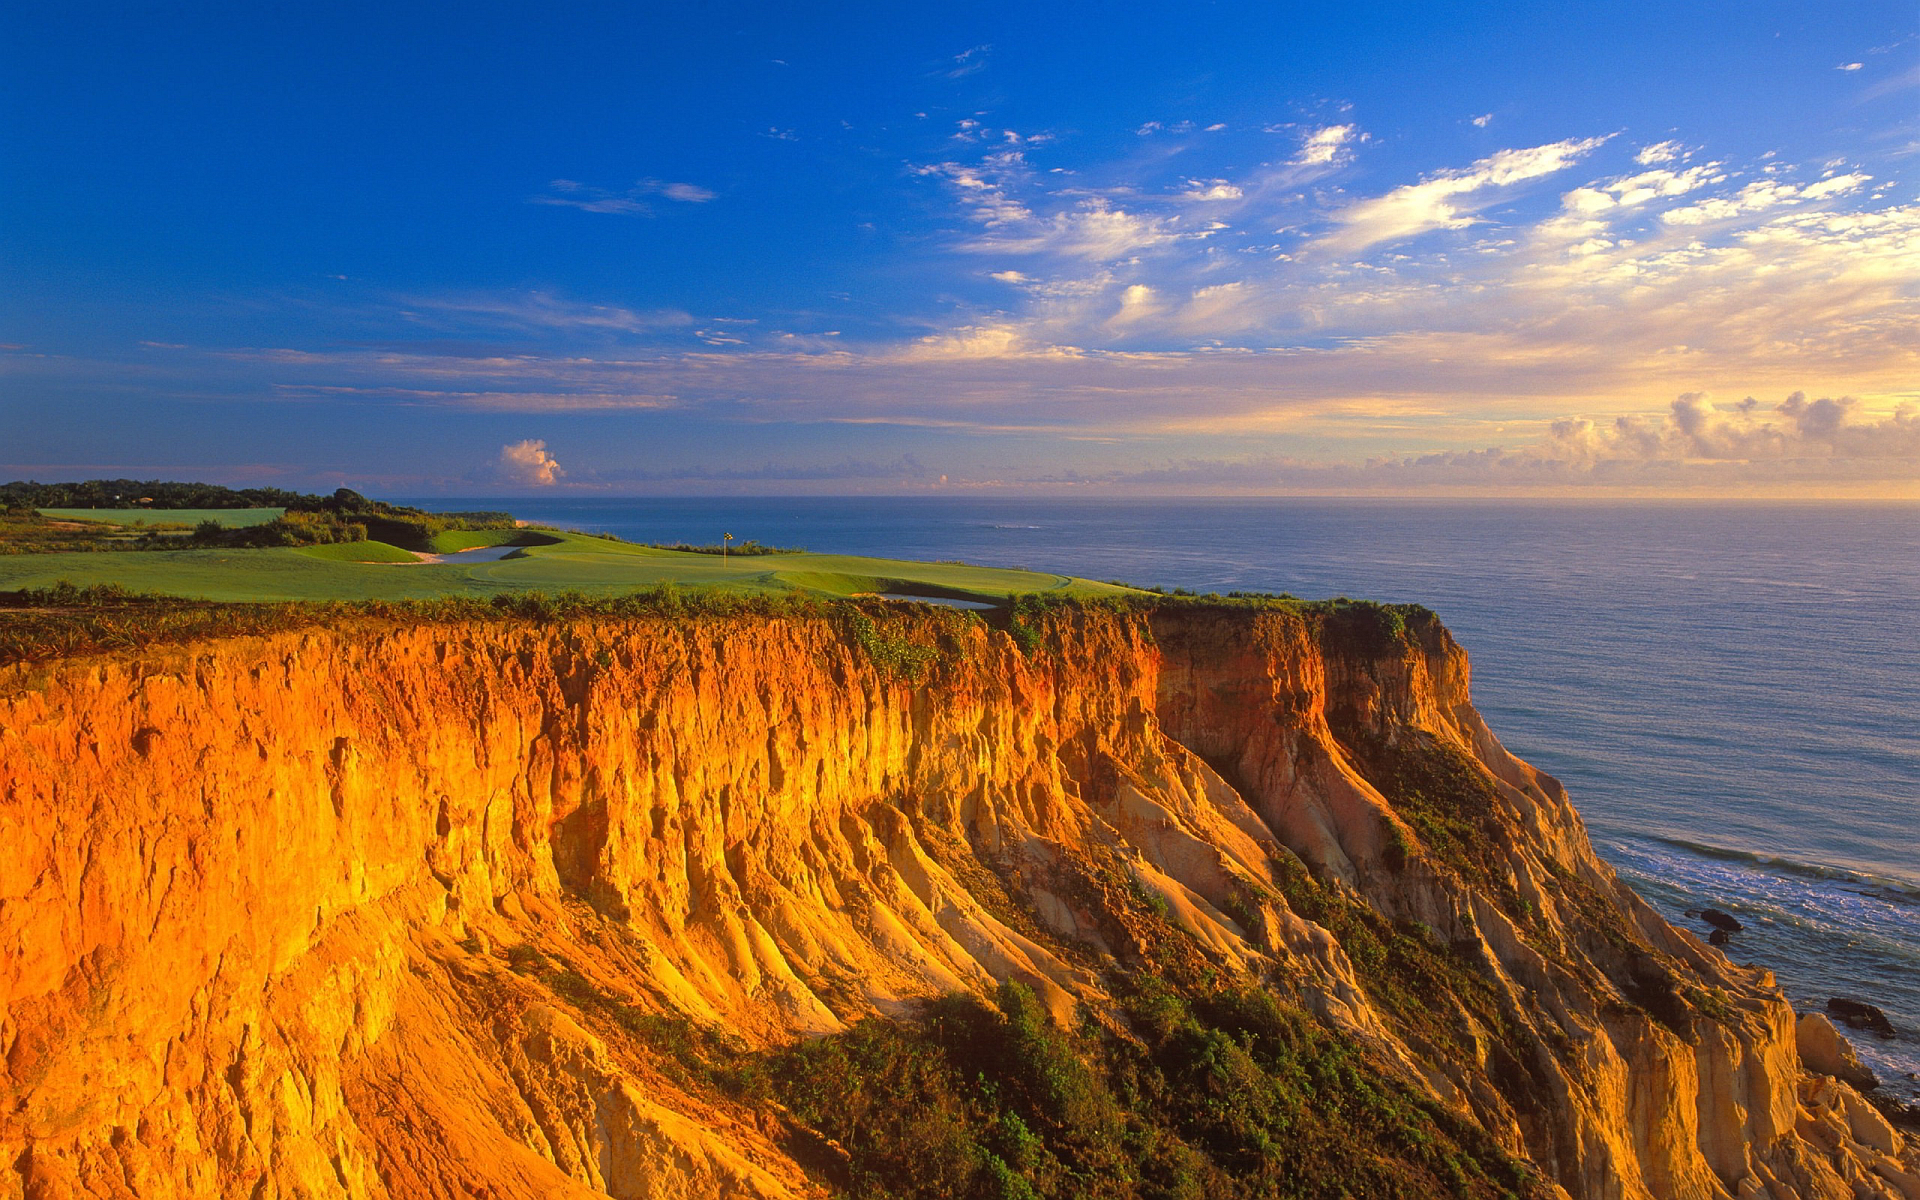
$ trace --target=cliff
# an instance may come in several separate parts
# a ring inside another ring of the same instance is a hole
[[[1012,630],[921,606],[704,616],[413,621],[381,617],[0,670],[0,1197],[632,1197],[915,1193],[885,1173],[945,1170],[982,1195],[1329,1194],[1349,1168],[1374,1193],[1583,1197],[1920,1197],[1912,1149],[1846,1084],[1801,1067],[1793,1013],[1772,981],[1667,925],[1599,863],[1560,785],[1506,753],[1469,703],[1467,659],[1437,622],[1421,614],[1173,604],[1131,611],[1065,607],[1023,615]]]

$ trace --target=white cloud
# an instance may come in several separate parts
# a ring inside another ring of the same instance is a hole
[[[1853,62],[1849,63],[1841,64],[1835,69],[1845,72],[1853,72],[1861,70],[1864,65],[1862,62]]]
[[[1118,330],[1160,313],[1162,307],[1152,288],[1144,284],[1135,283],[1126,287],[1121,291],[1119,309],[1108,321],[1109,327]]]
[[[1350,124],[1323,127],[1310,131],[1303,137],[1301,147],[1294,161],[1303,165],[1320,165],[1333,163],[1356,136],[1357,127]]]
[[[948,79],[960,79],[983,70],[988,66],[988,56],[991,50],[991,44],[982,44],[970,48],[952,57],[950,65],[937,73]]]
[[[1676,141],[1668,140],[1644,147],[1634,155],[1636,163],[1645,166],[1655,165],[1670,162],[1685,155],[1684,148]]]
[[[564,473],[557,461],[548,451],[543,440],[530,439],[502,446],[497,466],[500,476],[509,483],[528,486],[553,486]]]
[[[1473,125],[1480,128],[1485,128],[1490,124],[1493,118],[1493,113],[1487,113],[1470,119]]]
[[[690,314],[676,310],[637,310],[611,305],[586,304],[570,301],[548,292],[484,293],[462,295],[405,297],[405,313],[416,322],[432,327],[476,326],[519,333],[612,333],[645,334],[684,329],[694,323]]]
[[[616,192],[567,179],[556,179],[550,182],[548,192],[531,198],[531,203],[575,208],[586,212],[639,216],[653,216],[655,209],[645,201],[647,197],[660,197],[680,203],[706,203],[716,198],[715,191],[689,183],[644,179],[622,192]]]
[[[1224,180],[1203,181],[1199,180],[1187,180],[1188,189],[1180,193],[1181,198],[1196,201],[1230,201],[1243,199],[1244,194],[1241,188]]]
[[[716,197],[716,193],[708,189],[691,184],[674,182],[659,185],[659,193],[669,199],[687,203],[704,203],[712,200]]]
[[[1803,186],[1771,179],[1752,182],[1732,196],[1715,197],[1696,204],[1670,210],[1662,214],[1662,220],[1671,225],[1692,226],[1724,221],[1798,201],[1819,201],[1856,191],[1872,180],[1862,172],[1834,176]]]
[[[1286,491],[1365,492],[1602,489],[1662,492],[1763,492],[1770,495],[1795,486],[1873,494],[1886,486],[1910,484],[1920,463],[1920,409],[1907,406],[1887,414],[1865,415],[1851,398],[1809,400],[1799,392],[1773,407],[1750,398],[1733,405],[1713,405],[1701,394],[1682,395],[1664,414],[1637,413],[1608,418],[1571,417],[1552,420],[1534,441],[1465,450],[1387,453],[1362,463],[1312,462],[1264,454],[1239,459],[1193,460],[1151,469],[1116,472],[1099,481],[1120,488],[1178,491]]]
[[[1871,181],[1872,177],[1862,173],[1855,172],[1842,175],[1835,175],[1805,186],[1800,191],[1801,198],[1807,200],[1819,200],[1856,191]]]
[[[1563,196],[1563,208],[1570,212],[1590,215],[1618,207],[1633,207],[1658,199],[1675,197],[1724,180],[1726,176],[1718,171],[1719,164],[1707,164],[1680,171],[1658,168],[1577,188]]]
[[[1501,151],[1477,162],[1464,171],[1444,171],[1416,184],[1406,185],[1374,199],[1359,201],[1332,215],[1338,228],[1320,240],[1322,245],[1337,251],[1357,251],[1383,242],[1403,240],[1432,230],[1465,228],[1475,223],[1476,195],[1490,189],[1506,187],[1565,169],[1607,140],[1603,137],[1567,140],[1530,148]]]
[[[1608,421],[1570,419],[1553,422],[1541,449],[1545,455],[1577,462],[1640,460],[1772,461],[1805,459],[1888,460],[1920,461],[1920,411],[1907,404],[1878,419],[1863,413],[1859,402],[1853,397],[1810,399],[1797,391],[1771,409],[1751,397],[1730,405],[1714,405],[1704,393],[1683,393],[1660,418],[1624,416]]]
[[[1863,175],[1794,167],[1759,181],[1711,162],[1657,164],[1554,188],[1563,205],[1548,217],[1501,216],[1507,226],[1469,243],[1332,257],[1268,235],[1269,219],[1306,227],[1328,202],[1295,181],[1320,173],[1284,163],[1228,180],[1164,174],[1102,191],[1084,182],[1108,177],[1092,166],[1071,180],[1032,170],[1018,152],[998,148],[976,160],[920,168],[953,202],[959,232],[931,277],[914,335],[787,333],[522,294],[405,300],[407,315],[450,345],[487,347],[481,355],[399,345],[256,355],[251,389],[293,401],[328,388],[376,402],[530,412],[671,408],[679,421],[824,421],[980,430],[1055,431],[1088,438],[1167,436],[1228,439],[1308,433],[1326,445],[1383,447],[1384,430],[1408,431],[1394,448],[1461,447],[1478,416],[1538,422],[1560,414],[1638,411],[1649,393],[1858,395],[1858,403],[1808,401],[1805,418],[1782,407],[1675,426],[1694,446],[1751,447],[1790,433],[1805,458],[1824,419],[1845,439],[1904,434],[1883,415],[1920,379],[1920,295],[1920,206],[1866,201]],[[1495,189],[1547,177],[1591,151],[1594,140],[1500,153],[1387,193],[1414,199],[1414,212],[1358,230],[1354,241],[1378,246],[1383,230],[1459,227],[1499,197]],[[1215,209],[1187,197],[1233,187],[1234,228],[1201,237]],[[1724,204],[1727,218],[1688,225],[1659,214]],[[1348,231],[1367,198],[1331,215]],[[1010,286],[977,296],[984,277]]]
[[[947,162],[919,168],[919,174],[946,178],[969,215],[984,231],[959,242],[956,247],[967,252],[1028,255],[1052,255],[1109,263],[1176,240],[1181,236],[1170,217],[1147,215],[1117,207],[1105,196],[1084,197],[1050,213],[1038,213],[1011,194],[1014,188],[1030,184],[1027,162],[1018,150],[998,150],[978,165]]]

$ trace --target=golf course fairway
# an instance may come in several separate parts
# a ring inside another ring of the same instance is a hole
[[[748,593],[800,592],[827,597],[874,593],[992,602],[1027,593],[1085,596],[1124,593],[1126,588],[1057,574],[964,565],[810,553],[728,555],[658,549],[587,535],[543,529],[500,531],[491,537],[462,534],[431,562],[378,542],[267,549],[214,548],[51,553],[0,554],[0,590],[43,589],[63,581],[79,586],[115,584],[133,591],[217,601],[408,599],[535,592],[616,595],[670,583]],[[467,562],[460,553],[510,542],[520,543],[504,558]]]

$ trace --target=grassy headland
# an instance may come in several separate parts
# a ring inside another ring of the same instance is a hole
[[[508,513],[430,513],[369,500],[344,490],[329,497],[274,493],[281,507],[239,506],[260,496],[197,485],[97,480],[97,484],[0,486],[11,504],[0,527],[0,592],[43,591],[59,585],[216,602],[394,601],[574,593],[589,597],[616,597],[672,585],[750,595],[797,594],[822,598],[885,593],[997,603],[1025,594],[1076,596],[1118,595],[1129,589],[1051,573],[806,552],[749,544],[723,554],[711,546],[641,546],[608,537],[517,525]],[[100,497],[160,497],[145,507],[28,507],[29,501],[83,499]]]
[[[492,537],[464,531],[436,539],[433,548],[444,560],[425,563],[400,548],[379,541],[273,548],[184,548],[106,554],[68,551],[0,555],[0,591],[49,588],[64,580],[80,587],[114,585],[131,591],[216,601],[395,600],[561,591],[610,596],[672,584],[754,593],[803,592],[826,597],[878,592],[997,602],[1021,593],[1118,594],[1127,589],[1058,574],[851,556],[802,553],[740,557],[656,549],[562,531],[504,531]],[[543,544],[519,545],[505,558],[464,563],[460,551],[505,544],[531,533]]]

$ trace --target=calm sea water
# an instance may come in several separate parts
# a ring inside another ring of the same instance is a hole
[[[1745,923],[1728,953],[1773,969],[1799,1007],[1821,1009],[1830,995],[1863,998],[1886,1009],[1900,1033],[1892,1042],[1855,1034],[1856,1046],[1894,1093],[1920,1098],[1920,928],[1920,506],[1567,504],[1278,500],[1134,502],[788,498],[756,499],[435,502],[434,507],[506,507],[527,518],[649,541],[717,542],[720,533],[820,551],[968,561],[1207,591],[1260,590],[1418,602],[1436,610],[1472,656],[1476,704],[1511,750],[1566,782],[1603,855],[1672,921],[1705,934],[1688,910],[1718,906]]]

